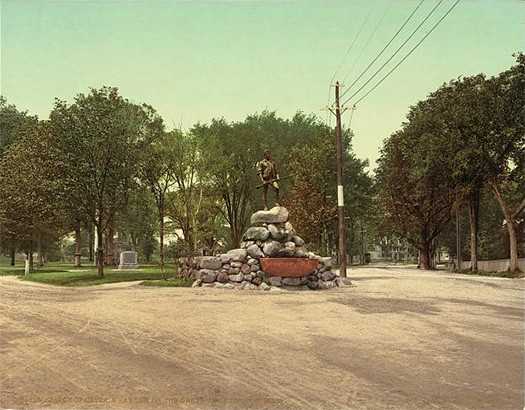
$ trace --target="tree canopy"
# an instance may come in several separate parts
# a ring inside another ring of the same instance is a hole
[[[103,234],[118,211],[126,205],[129,197],[129,192],[134,186],[139,169],[141,149],[162,132],[162,120],[151,107],[132,103],[120,96],[116,88],[104,87],[100,90],[92,89],[88,95],[78,94],[74,103],[70,105],[63,101],[56,100],[50,119],[52,131],[56,137],[63,159],[63,167],[62,171],[65,195],[73,205],[83,210],[96,228],[99,246],[103,244]],[[103,276],[103,249],[98,247],[98,258],[99,276]]]
[[[430,257],[433,249],[432,242],[447,225],[454,207],[459,208],[466,199],[472,206],[478,206],[481,190],[485,188],[492,191],[499,205],[508,230],[510,245],[511,272],[517,270],[517,239],[515,229],[517,218],[525,206],[523,159],[525,152],[525,82],[524,57],[520,53],[517,57],[517,65],[499,75],[488,79],[482,74],[452,81],[444,85],[425,100],[412,107],[403,128],[386,140],[379,163],[377,178],[384,218],[401,235],[418,245],[422,258],[423,267],[430,268]],[[477,216],[472,223],[472,230],[477,224]],[[477,233],[471,235],[471,241],[475,241]]]
[[[13,251],[16,243],[31,254],[34,244],[40,245],[74,229],[80,258],[80,229],[97,230],[99,275],[103,275],[105,246],[109,257],[113,235],[141,249],[148,258],[152,257],[158,237],[158,257],[162,266],[165,256],[165,234],[180,239],[177,248],[186,254],[238,247],[252,213],[262,208],[261,194],[255,187],[260,183],[256,169],[265,149],[270,147],[281,177],[281,203],[289,209],[292,222],[309,247],[322,253],[335,254],[337,239],[336,143],[334,130],[314,115],[299,112],[287,120],[268,110],[248,115],[243,121],[228,122],[224,117],[193,126],[188,132],[165,129],[162,118],[148,104],[137,104],[123,97],[116,88],[105,87],[78,94],[72,102],[56,100],[48,121],[41,121],[0,98],[0,238]],[[385,140],[374,178],[367,173],[368,163],[355,157],[352,148],[352,130],[343,130],[343,151],[347,246],[350,255],[364,251],[364,232],[378,244],[388,238],[409,243],[419,250],[421,267],[430,269],[440,241],[451,248],[451,218],[469,208],[471,269],[475,270],[479,246],[485,255],[500,255],[502,247],[495,248],[496,241],[508,249],[512,271],[517,270],[517,258],[524,233],[525,185],[525,56],[519,54],[515,65],[491,79],[482,74],[451,80],[411,107],[404,125]],[[480,221],[480,216],[489,217],[490,221]]]

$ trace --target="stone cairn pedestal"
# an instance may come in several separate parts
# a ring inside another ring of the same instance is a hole
[[[258,211],[251,216],[251,226],[244,234],[239,248],[217,256],[204,256],[179,259],[179,270],[184,277],[195,279],[193,286],[255,290],[271,290],[272,287],[313,289],[324,289],[349,286],[351,282],[345,278],[341,278],[331,271],[331,259],[321,257],[305,250],[304,242],[296,233],[288,219],[289,212],[283,207],[275,207],[268,211]],[[317,260],[316,268],[305,276],[298,277],[291,272],[290,277],[282,276],[273,276],[262,269],[261,258],[308,258]]]

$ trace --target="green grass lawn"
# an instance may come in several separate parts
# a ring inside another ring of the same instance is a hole
[[[24,275],[25,266],[23,261],[17,261],[16,266],[10,266],[7,260],[5,259],[0,261],[0,276],[14,276]],[[66,272],[69,270],[76,270],[87,269],[86,267],[76,268],[71,265],[73,264],[53,263],[48,263],[43,268],[36,271],[39,273],[45,273]]]
[[[12,267],[5,264],[0,264],[0,275],[16,275],[21,280],[43,283],[52,285],[76,287],[97,285],[111,283],[135,281],[143,281],[143,285],[158,286],[190,286],[194,282],[178,278],[174,278],[176,271],[175,265],[170,265],[166,266],[162,269],[155,265],[140,265],[138,270],[119,270],[113,267],[105,267],[103,279],[98,277],[97,270],[94,266],[86,266],[75,268],[71,264],[57,263],[47,264],[41,269],[29,274],[25,275],[23,265]]]

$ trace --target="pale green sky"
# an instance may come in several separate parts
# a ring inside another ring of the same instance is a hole
[[[40,1],[1,0],[1,92],[9,102],[42,118],[47,118],[55,97],[71,102],[77,93],[88,91],[89,87],[117,86],[123,96],[135,102],[151,104],[163,117],[169,128],[180,127],[187,129],[197,122],[208,122],[214,117],[241,122],[247,115],[267,109],[276,111],[279,116],[289,119],[297,110],[316,114],[326,120],[329,116],[319,109],[327,105],[330,80],[340,65],[335,79],[349,86],[386,44],[417,5],[420,0],[316,1]],[[525,51],[525,2],[521,0],[462,0],[451,13],[406,61],[372,93],[360,103],[352,118],[355,151],[358,157],[370,159],[373,169],[383,140],[400,127],[409,108],[449,79],[481,73],[494,76],[514,64],[513,52]],[[374,73],[438,2],[434,0],[426,0],[404,30],[377,62],[349,92],[347,97]],[[453,4],[452,0],[445,0],[429,20],[385,70],[396,64]],[[381,73],[356,98],[364,93],[382,77]],[[350,111],[343,115],[343,121],[348,124]]]

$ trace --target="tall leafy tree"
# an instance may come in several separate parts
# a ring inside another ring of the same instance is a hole
[[[85,212],[94,225],[98,239],[97,259],[98,273],[101,278],[104,274],[104,234],[116,213],[126,205],[130,190],[134,187],[139,168],[139,152],[155,134],[162,132],[162,120],[150,106],[134,104],[120,96],[116,88],[104,87],[99,90],[91,89],[90,94],[77,94],[74,103],[70,105],[63,101],[56,100],[55,105],[50,117],[54,132],[60,142],[60,148],[65,161],[63,172],[65,176],[64,186],[70,201]]]
[[[499,204],[506,222],[509,238],[511,271],[517,270],[517,238],[515,229],[518,217],[525,207],[525,185],[523,169],[523,158],[525,154],[525,81],[524,56],[519,55],[515,66],[497,76],[488,79],[482,74],[452,81],[430,95],[425,104],[434,117],[441,118],[441,132],[446,134],[455,147],[455,152],[451,153],[454,160],[450,169],[450,174],[458,188],[458,207],[463,202],[468,204],[470,225],[470,248],[471,270],[477,270],[478,231],[481,193],[485,191],[491,191]]]
[[[157,219],[155,201],[148,186],[142,184],[130,192],[130,197],[126,208],[119,212],[118,219],[118,234],[119,240],[134,247],[138,251],[139,255],[144,257],[147,262],[150,262],[154,253],[158,246],[158,242],[156,238],[158,217]]]
[[[14,104],[8,104],[6,98],[0,95],[0,158],[1,158],[5,149],[12,142],[16,139],[20,132],[26,127],[34,125],[38,122],[38,118],[28,114],[28,111],[19,111]]]
[[[525,56],[521,53],[517,58],[517,64],[498,76],[490,79],[479,90],[478,99],[483,100],[486,104],[487,113],[485,122],[487,126],[482,143],[481,158],[485,166],[485,178],[499,205],[505,220],[509,238],[510,270],[512,274],[518,271],[518,240],[516,228],[520,214],[525,210],[525,149]]]
[[[290,119],[282,119],[273,111],[264,110],[260,113],[249,115],[242,124],[245,131],[249,133],[251,139],[263,149],[270,148],[272,152],[272,157],[277,161],[281,177],[293,176],[295,172],[295,159],[298,151],[311,149],[321,135],[327,135],[331,133],[330,127],[313,114],[306,114],[299,111]],[[288,182],[282,182],[280,189],[281,197],[286,198],[289,194],[292,184]],[[253,154],[253,160],[256,161],[262,158],[262,152],[252,152],[255,147],[248,151]],[[256,191],[255,204],[260,205],[259,196]],[[330,142],[335,145],[335,140]]]
[[[455,198],[455,187],[447,174],[449,168],[446,138],[441,134],[432,117],[428,117],[422,112],[413,115],[411,124],[406,124],[403,130],[397,132],[387,139],[378,162],[379,166],[376,173],[376,181],[378,188],[378,205],[385,225],[389,227],[392,233],[402,237],[418,248],[420,255],[420,267],[424,269],[433,269],[433,255],[436,249],[435,239],[443,230],[449,222]]]
[[[173,160],[172,165],[172,177],[175,182],[174,189],[166,192],[167,206],[166,211],[175,228],[182,231],[182,238],[188,255],[193,256],[197,249],[201,232],[197,229],[198,219],[202,216],[204,196],[206,192],[206,185],[202,182],[205,175],[204,163],[193,135],[174,132],[169,135],[171,148],[170,149]]]
[[[328,126],[315,123],[311,123],[304,130],[306,143],[299,142],[290,150],[288,164],[290,171],[293,175],[290,194],[285,203],[289,210],[297,231],[301,233],[306,241],[318,248],[327,247],[329,252],[333,250],[338,237],[336,176],[337,172],[335,134]],[[343,136],[343,168],[345,195],[345,227],[347,231],[347,248],[351,249],[354,245],[352,240],[354,232],[368,217],[372,199],[371,192],[372,180],[365,171],[367,163],[356,158],[352,151],[351,140],[352,134],[347,130]],[[317,133],[314,138],[311,133]]]
[[[297,144],[291,151],[289,168],[293,169],[294,175],[290,194],[284,204],[289,210],[295,228],[306,242],[320,246],[327,241],[337,217],[337,205],[334,200],[336,192],[335,186],[336,170],[335,156],[336,154],[335,139],[330,131],[325,129],[325,133],[318,136],[307,149],[303,146]]]
[[[25,128],[35,125],[38,121],[37,117],[29,115],[27,111],[19,111],[15,105],[8,104],[6,99],[2,96],[0,96],[0,161],[8,146],[18,137]],[[16,240],[14,236],[4,233],[2,235],[2,221],[0,218],[0,248],[3,246],[9,248],[11,256],[11,263],[14,267],[15,262]],[[0,202],[0,209],[3,206]]]
[[[381,184],[383,205],[390,208],[390,215],[406,215],[397,219],[392,217],[395,227],[407,232],[408,225],[415,227],[406,214],[416,214],[423,209],[421,200],[414,202],[415,193],[410,195],[404,184],[408,180],[416,189],[427,176],[434,176],[429,181],[427,192],[439,187],[441,193],[438,199],[447,201],[439,207],[444,213],[433,231],[435,233],[442,229],[441,221],[447,221],[450,202],[457,209],[465,203],[469,204],[471,232],[470,238],[472,270],[477,269],[479,210],[481,194],[486,187],[494,194],[503,214],[508,232],[511,271],[517,270],[517,238],[516,231],[517,219],[525,207],[525,185],[523,167],[525,152],[525,81],[524,58],[520,53],[517,65],[496,77],[486,79],[484,74],[452,81],[430,95],[428,99],[417,104],[408,115],[409,121],[403,129],[386,142],[380,162],[379,180]],[[420,240],[429,234],[420,230]]]
[[[311,219],[313,215],[305,211],[316,207],[315,213],[324,213],[316,219],[325,219],[321,233],[332,236],[331,227],[334,217],[325,213],[333,213],[334,203],[330,204],[326,197],[329,189],[335,189],[335,184],[330,179],[331,172],[335,173],[335,138],[332,131],[316,117],[299,112],[290,120],[279,118],[275,112],[264,111],[248,116],[243,122],[227,123],[224,119],[214,120],[208,125],[197,124],[192,131],[199,143],[201,153],[206,166],[206,178],[211,188],[208,192],[220,201],[221,205],[218,209],[230,227],[230,247],[237,247],[246,227],[250,213],[261,208],[261,194],[255,188],[260,182],[257,176],[257,162],[262,158],[263,150],[269,147],[272,151],[272,158],[276,161],[281,177],[290,176],[289,180],[283,180],[280,189],[282,204],[293,209],[298,194],[309,207],[297,206],[290,213],[300,225],[303,213],[306,218]],[[348,175],[355,177],[348,179],[348,190],[354,189],[359,172],[363,171],[365,164],[356,160],[351,153],[348,133],[347,158]],[[298,231],[304,236],[309,237],[310,224],[304,224],[304,233],[302,227]],[[356,206],[358,195],[349,194],[349,206]],[[319,242],[319,234],[311,235],[311,240]],[[320,183],[312,189],[312,180]],[[311,198],[305,198],[309,194],[316,196]]]
[[[63,205],[61,193],[60,176],[58,171],[63,160],[49,131],[48,123],[40,123],[25,128],[16,139],[7,147],[1,161],[0,184],[0,215],[3,233],[22,244],[32,263],[32,252],[38,249],[39,265],[41,265],[45,242],[54,240],[65,231],[65,223],[62,215]]]
[[[210,125],[197,125],[193,128],[192,133],[198,142],[206,172],[205,176],[209,187],[209,194],[216,196],[222,203],[217,209],[223,216],[230,228],[230,236],[229,247],[233,248],[238,247],[242,236],[247,226],[250,210],[254,210],[255,188],[257,184],[256,163],[263,151],[260,135],[255,127],[241,123],[228,124],[223,120],[213,120]]]
[[[450,147],[449,155],[451,160],[448,178],[453,180],[457,188],[456,193],[455,212],[459,212],[464,205],[468,206],[470,231],[470,250],[471,270],[477,270],[479,223],[479,207],[484,184],[484,172],[478,165],[481,147],[480,138],[485,130],[486,124],[479,119],[485,119],[484,112],[486,107],[473,96],[483,84],[486,78],[482,75],[478,75],[452,81],[442,86],[435,92],[431,93],[427,99],[419,104],[424,110],[427,116],[433,117],[438,125],[440,134],[447,135],[447,140]]]
[[[159,241],[159,250],[160,266],[164,266],[164,250],[165,220],[167,208],[167,197],[169,193],[183,178],[182,174],[190,169],[181,169],[178,165],[183,161],[185,153],[180,148],[180,142],[183,137],[180,131],[174,130],[163,134],[146,146],[142,156],[140,171],[140,178],[148,187],[155,200],[157,210]],[[176,176],[176,170],[180,171]],[[190,150],[195,150],[191,146]]]
[[[484,187],[488,187],[499,203],[507,224],[510,241],[511,271],[517,267],[517,254],[515,229],[516,217],[525,205],[525,194],[518,195],[513,206],[511,198],[505,199],[503,193],[523,179],[522,174],[518,171],[520,159],[525,148],[524,117],[525,90],[523,76],[523,62],[519,65],[497,77],[486,79],[484,75],[479,75],[452,82],[435,93],[435,98],[441,100],[441,115],[447,118],[446,123],[448,134],[456,141],[457,151],[455,158],[456,165],[451,172],[469,207],[470,232],[470,248],[471,270],[477,270],[477,259],[480,197]],[[515,216],[509,207],[517,207]],[[519,205],[522,201],[521,210]]]

